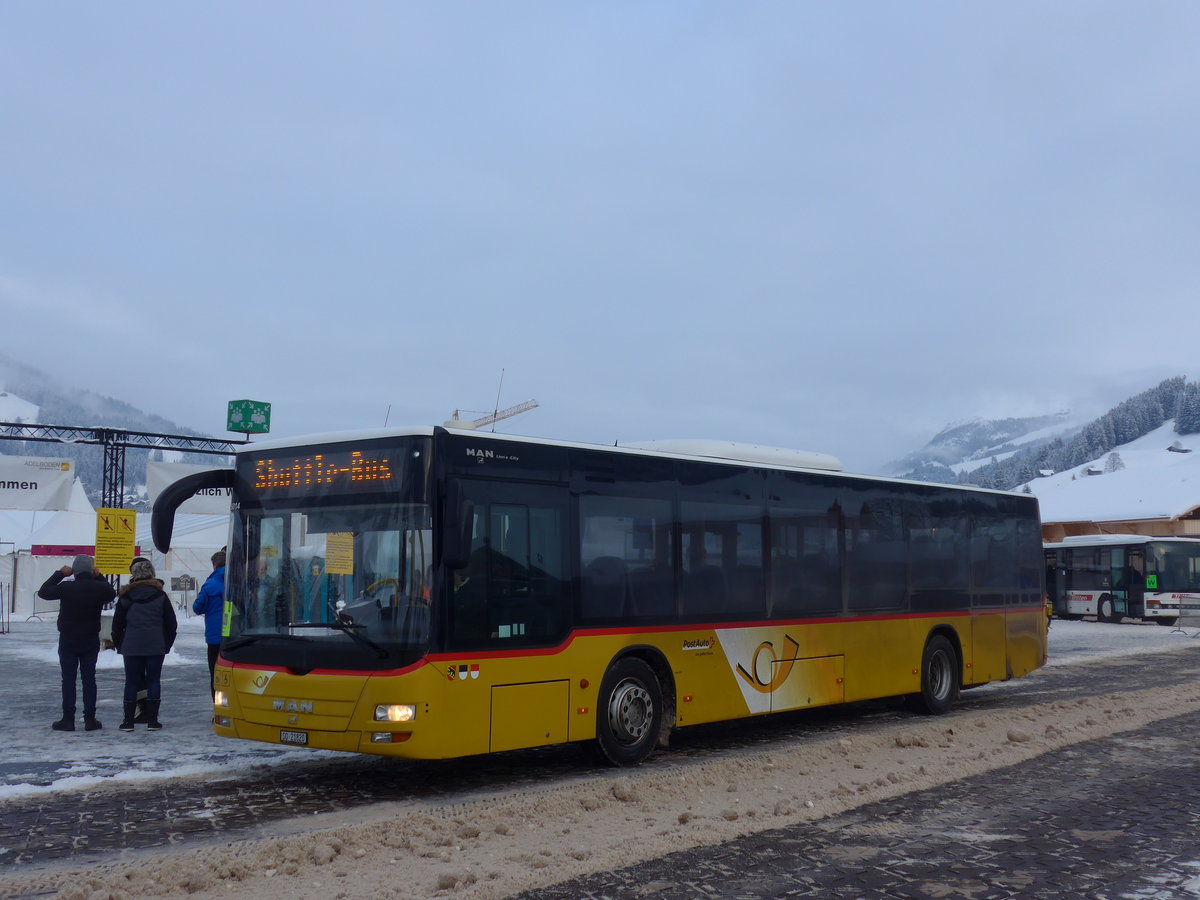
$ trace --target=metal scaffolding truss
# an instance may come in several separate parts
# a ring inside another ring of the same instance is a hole
[[[0,440],[10,440],[73,444],[101,444],[104,453],[102,497],[102,506],[109,508],[120,508],[124,493],[125,453],[126,448],[170,450],[202,454],[231,455],[237,447],[245,445],[246,441],[229,441],[197,436],[163,434],[102,427],[80,427],[0,422]]]

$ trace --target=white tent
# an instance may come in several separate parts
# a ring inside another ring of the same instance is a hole
[[[95,542],[96,526],[96,511],[87,498],[81,482],[75,478],[67,508],[62,510],[0,510],[0,541],[5,542],[4,549],[29,551],[36,544],[60,546],[93,546]]]
[[[92,548],[96,538],[96,512],[86,496],[81,481],[74,479],[67,510],[0,510],[0,582],[6,586],[4,599],[9,603],[8,611],[13,619],[22,620],[34,616],[53,618],[57,613],[57,603],[42,600],[36,596],[36,591],[55,569],[70,564],[78,548]],[[72,548],[60,554],[33,556],[31,550],[35,547]]]
[[[76,552],[90,552],[96,541],[96,512],[84,493],[81,483],[75,480],[67,510],[48,511],[0,510],[0,585],[5,586],[0,595],[12,620],[22,621],[32,616],[50,620],[57,615],[57,602],[41,600],[36,591],[55,570],[71,563]],[[151,515],[144,511],[138,515],[136,541],[141,553],[150,559],[182,616],[190,615],[195,592],[212,571],[211,556],[228,543],[229,515],[176,515],[171,552],[165,555],[154,550],[150,532]],[[62,552],[33,555],[34,549],[62,548]]]

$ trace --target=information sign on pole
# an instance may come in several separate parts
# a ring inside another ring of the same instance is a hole
[[[244,399],[240,400],[229,401],[228,407],[227,430],[233,432],[262,434],[269,432],[271,404],[263,402]]]
[[[97,513],[95,562],[96,568],[104,575],[118,575],[127,573],[135,552],[136,524],[136,511],[129,509],[98,508]]]

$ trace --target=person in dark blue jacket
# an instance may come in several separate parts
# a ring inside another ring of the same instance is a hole
[[[213,554],[211,558],[214,569],[199,591],[193,604],[193,613],[205,615],[205,636],[208,652],[208,664],[210,675],[210,693],[214,691],[215,664],[218,657],[223,627],[226,553],[223,549]]]

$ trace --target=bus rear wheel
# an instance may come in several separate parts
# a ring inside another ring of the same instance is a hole
[[[909,705],[915,711],[932,715],[939,715],[948,711],[957,699],[960,689],[960,671],[957,653],[948,639],[940,635],[934,635],[927,641],[922,655],[921,668],[921,692],[908,697]]]
[[[611,666],[602,680],[598,701],[597,738],[602,755],[616,766],[631,766],[642,762],[650,753],[656,744],[663,716],[663,700],[661,687],[651,667],[642,660],[627,656]]]
[[[1177,617],[1156,617],[1154,620],[1156,624],[1163,626],[1174,626],[1177,621]]]
[[[1097,604],[1097,618],[1098,622],[1109,623],[1116,621],[1114,614],[1114,606],[1112,597],[1106,594],[1100,597]]]

